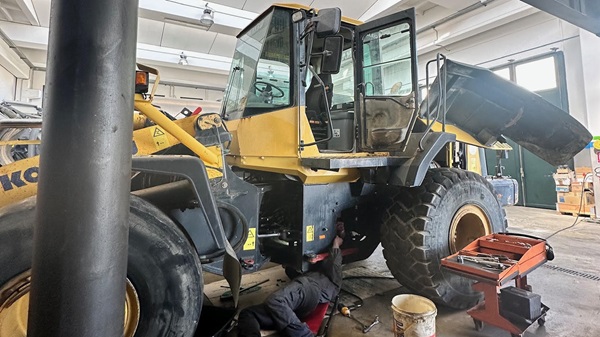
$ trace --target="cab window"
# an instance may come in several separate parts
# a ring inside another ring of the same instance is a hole
[[[406,23],[386,28],[366,34],[362,39],[363,49],[363,72],[366,96],[404,96],[410,94],[412,90],[412,73],[410,39],[410,26]]]
[[[291,74],[291,20],[289,11],[276,8],[239,37],[233,57],[232,66],[223,106],[225,116],[231,120],[281,109],[292,105]]]

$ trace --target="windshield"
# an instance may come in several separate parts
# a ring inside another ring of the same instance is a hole
[[[290,43],[292,26],[289,11],[276,8],[239,37],[233,58],[231,70],[223,107],[225,115],[230,119],[236,119],[280,109],[291,105],[291,88],[290,84],[291,72],[291,52]]]

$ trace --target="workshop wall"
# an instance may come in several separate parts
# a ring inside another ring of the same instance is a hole
[[[227,80],[227,75],[212,73],[201,73],[180,69],[156,66],[160,70],[161,82],[157,92],[157,101],[164,105],[163,108],[169,112],[178,113],[182,108],[187,107],[193,109],[198,106],[202,106],[205,112],[212,112],[219,111],[220,103]],[[12,90],[12,99],[34,104],[42,105],[42,94],[45,81],[46,72],[40,70],[32,71],[29,79],[16,79],[12,76],[12,82],[5,79],[4,69],[0,67],[0,94],[4,92]],[[11,87],[7,86],[7,83],[13,83]],[[185,81],[178,80],[181,78],[186,78]],[[5,71],[7,76],[11,74]]]
[[[44,89],[46,71],[41,70],[32,70],[28,79],[17,79],[17,86],[15,96],[15,100],[22,102],[34,104],[42,107],[43,87]]]
[[[7,70],[3,67],[0,66],[0,101],[10,101],[15,100],[16,84],[16,77],[14,76]]]

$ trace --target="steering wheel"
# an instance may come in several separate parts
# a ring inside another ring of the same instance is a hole
[[[256,81],[253,86],[258,92],[262,93],[266,91],[271,93],[270,96],[274,98],[280,98],[284,96],[285,94],[283,90],[277,86],[273,84],[267,82],[261,81]],[[280,95],[275,95],[272,93],[272,89],[275,89],[279,94]],[[256,86],[260,84],[265,85],[262,89]]]

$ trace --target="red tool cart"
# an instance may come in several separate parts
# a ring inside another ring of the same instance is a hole
[[[466,312],[473,318],[477,330],[481,330],[484,323],[498,327],[511,333],[513,337],[522,335],[524,331],[536,321],[542,326],[545,322],[545,317],[549,308],[542,303],[540,296],[531,292],[531,287],[526,283],[528,274],[554,257],[552,249],[545,240],[524,235],[503,233],[504,234],[492,234],[478,238],[460,251],[443,259],[441,265],[453,272],[476,281],[473,286],[474,290],[483,292],[485,300]],[[514,280],[514,287],[508,284]]]

